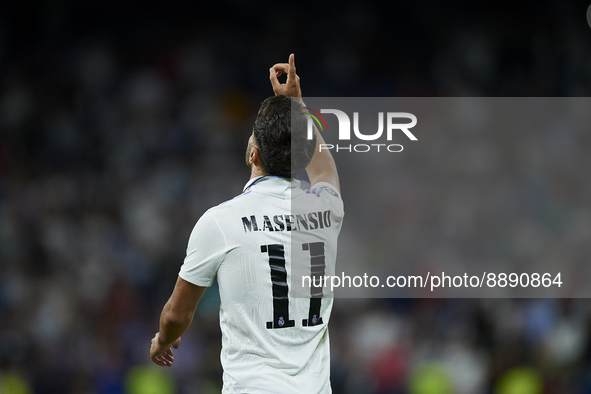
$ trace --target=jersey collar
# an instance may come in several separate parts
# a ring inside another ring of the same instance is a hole
[[[243,193],[253,186],[257,183],[264,180],[265,179],[271,178],[287,180],[291,179],[291,183],[293,184],[296,179],[294,178],[289,178],[277,176],[269,175],[262,175],[264,176],[259,176],[251,179],[246,183],[243,189]]]
[[[243,192],[246,192],[249,187],[253,185],[256,181],[264,177],[265,176],[260,176],[253,178],[248,181],[245,185],[243,189]]]

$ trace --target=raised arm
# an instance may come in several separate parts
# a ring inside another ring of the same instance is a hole
[[[324,140],[315,126],[314,127],[317,140],[315,152],[306,170],[311,183],[313,185],[319,182],[327,182],[336,188],[340,192],[340,184],[336,164],[329,150],[328,149],[320,150],[321,144],[324,144]],[[297,100],[305,107],[302,98],[300,83],[300,79],[296,72],[294,54],[290,54],[288,63],[279,63],[270,68],[270,79],[275,95],[285,95]],[[283,74],[287,74],[287,79],[283,85],[278,81],[278,77]]]
[[[336,164],[329,150],[328,149],[320,150],[320,146],[325,143],[321,135],[318,131],[316,127],[314,127],[317,141],[314,155],[306,169],[311,185],[313,185],[319,182],[325,182],[335,187],[340,194],[340,184]]]

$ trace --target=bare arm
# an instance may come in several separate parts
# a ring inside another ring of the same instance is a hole
[[[153,362],[161,366],[171,366],[174,360],[171,347],[178,348],[181,340],[181,335],[187,330],[191,323],[194,315],[195,310],[207,287],[202,287],[194,285],[178,277],[173,293],[163,309],[160,320],[160,329],[152,340],[150,355]]]
[[[335,162],[328,148],[320,151],[320,145],[325,143],[318,130],[314,126],[317,140],[315,152],[306,170],[311,183],[313,185],[319,182],[326,182],[334,186],[340,194],[340,186],[338,174]],[[288,63],[279,63],[274,65],[270,70],[270,80],[276,95],[284,95],[295,98],[304,106],[300,85],[300,79],[296,73],[294,54],[291,54]],[[287,76],[286,84],[280,84],[277,77],[285,73]]]
[[[340,184],[336,164],[329,150],[327,149],[320,151],[320,146],[325,143],[321,135],[314,126],[317,141],[316,144],[315,152],[309,164],[306,168],[306,171],[310,180],[311,186],[319,182],[325,182],[335,187],[340,194]]]

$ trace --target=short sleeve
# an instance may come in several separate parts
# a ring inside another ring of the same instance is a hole
[[[224,235],[215,217],[214,211],[209,210],[202,216],[196,224],[190,236],[187,249],[187,253],[179,273],[181,278],[191,283],[199,286],[208,287],[212,285],[220,265],[223,261],[227,253],[226,240]]]
[[[316,195],[327,203],[335,214],[335,220],[340,221],[344,216],[344,207],[342,199],[340,194],[336,188],[329,183],[325,182],[318,182],[311,186],[310,192]]]

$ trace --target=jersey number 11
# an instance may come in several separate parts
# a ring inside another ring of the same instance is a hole
[[[270,245],[261,245],[261,253],[268,253],[273,294],[273,322],[267,322],[266,329],[275,329],[291,327],[295,327],[295,321],[289,319],[289,300],[288,295],[289,289],[287,281],[287,271],[285,265],[285,250],[283,244],[272,244]],[[325,267],[324,242],[302,243],[302,250],[310,252],[311,278],[321,278],[325,275]],[[322,316],[320,316],[321,302],[323,294],[322,287],[315,287],[312,279],[310,304],[308,314],[308,318],[302,320],[302,326],[313,326],[323,324]]]

